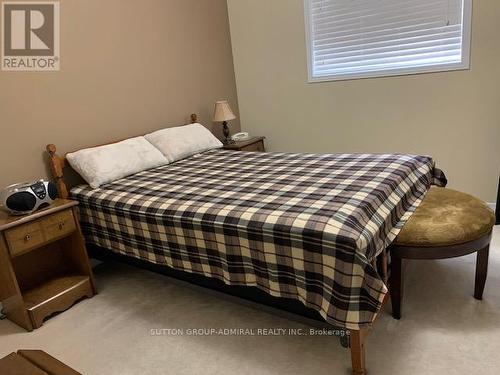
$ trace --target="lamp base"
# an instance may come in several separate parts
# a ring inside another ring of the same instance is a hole
[[[226,144],[234,143],[234,142],[230,137],[230,131],[228,126],[227,121],[223,121],[223,132],[224,138],[223,143]]]

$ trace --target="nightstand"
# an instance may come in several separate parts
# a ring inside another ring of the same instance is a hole
[[[240,141],[236,141],[233,143],[225,144],[223,148],[227,150],[242,151],[250,151],[265,152],[264,141],[265,137],[252,137],[245,140]]]
[[[55,313],[68,309],[76,302],[85,297],[91,298],[96,292],[92,272],[77,218],[77,201],[58,199],[51,206],[30,215],[20,216],[11,216],[4,212],[0,212],[0,300],[3,304],[4,312],[10,320],[29,331],[42,326],[44,319]]]

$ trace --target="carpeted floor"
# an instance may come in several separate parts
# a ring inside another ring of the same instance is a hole
[[[248,329],[297,328],[308,330],[308,326],[203,289],[189,286],[160,275],[122,265],[107,263],[96,267],[95,272],[100,294],[92,299],[86,300],[46,322],[42,328],[29,334],[9,321],[0,321],[0,357],[18,349],[43,349],[85,374],[113,375],[144,374],[252,374],[313,374],[318,375],[349,374],[350,352],[340,346],[338,338],[321,336],[188,336],[188,328],[244,328]],[[399,322],[391,318],[389,305],[381,315],[367,341],[367,366],[371,375],[442,374],[498,374],[500,370],[500,234],[500,227],[496,227],[490,258],[489,274],[483,302],[472,299],[475,262],[475,255],[442,261],[416,261],[408,265],[403,316]],[[184,329],[184,335],[151,335],[151,329]]]

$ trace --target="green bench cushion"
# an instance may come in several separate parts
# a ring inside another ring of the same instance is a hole
[[[478,239],[491,231],[495,221],[494,213],[484,202],[468,194],[446,188],[433,187],[427,193],[422,202],[397,236],[393,244],[399,246],[424,247],[450,246],[464,243]]]

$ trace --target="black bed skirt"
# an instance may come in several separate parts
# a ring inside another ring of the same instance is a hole
[[[201,287],[210,289],[267,306],[300,316],[317,322],[321,324],[328,325],[328,324],[317,311],[305,306],[300,302],[296,300],[285,298],[274,297],[266,293],[255,287],[228,285],[217,279],[211,278],[201,275],[189,273],[171,268],[167,266],[159,265],[149,262],[120,254],[111,251],[91,244],[87,244],[89,255],[92,258],[103,261],[116,261],[134,266],[181,280]]]

